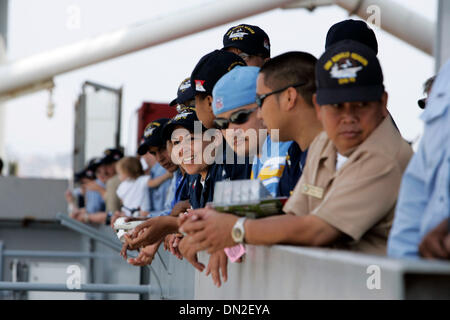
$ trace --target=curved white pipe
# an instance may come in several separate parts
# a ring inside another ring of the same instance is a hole
[[[86,40],[50,51],[9,63],[0,67],[0,95],[11,91],[28,87],[34,83],[49,79],[56,75],[60,74],[110,59],[176,39],[227,23],[286,5],[295,0],[221,0],[204,3],[200,6],[169,15],[143,24],[126,27],[117,31]]]
[[[367,10],[372,6],[376,6],[380,14],[380,27],[384,30],[404,41],[428,54],[432,55],[434,51],[435,25],[423,16],[412,11],[406,7],[393,1],[379,0],[335,0],[336,4],[350,12],[359,16],[365,20],[372,16],[373,12]]]

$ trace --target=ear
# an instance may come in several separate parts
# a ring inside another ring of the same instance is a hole
[[[319,104],[318,106],[317,99],[317,95],[315,94],[314,93],[312,98],[313,102],[316,112],[317,117],[319,121],[322,121],[321,116],[321,108]]]
[[[211,107],[211,113],[212,111],[212,103],[213,99],[212,95],[209,95],[206,97],[209,107]]]
[[[286,90],[287,98],[286,96],[287,101],[286,108],[284,108],[288,111],[292,110],[295,106],[299,97],[299,95],[296,89],[292,87],[290,87]]]

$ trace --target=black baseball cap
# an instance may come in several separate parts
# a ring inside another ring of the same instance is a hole
[[[362,102],[377,101],[381,99],[384,90],[382,69],[374,51],[370,48],[362,43],[351,40],[345,40],[339,42],[332,46],[321,56],[316,65],[317,101],[318,105],[334,104],[346,102]]]
[[[221,50],[216,50],[202,57],[194,69],[191,75],[191,85],[194,95],[201,93],[212,95],[213,88],[217,81],[225,74],[231,70],[237,65],[246,66],[245,60],[233,53]]]
[[[187,110],[184,112],[177,115],[168,121],[163,130],[163,134],[164,140],[170,140],[173,132],[176,126],[181,126],[191,132],[195,132],[195,123],[198,122],[197,126],[201,126],[200,127],[203,132],[207,130],[202,124],[199,120],[196,114],[195,109],[193,110]]]
[[[178,104],[185,104],[187,101],[192,100],[195,98],[194,93],[191,86],[190,78],[185,78],[181,83],[178,88],[177,94],[177,98],[176,98],[170,102],[169,106],[174,106]]]
[[[270,57],[270,40],[266,32],[260,28],[261,27],[245,24],[241,24],[236,26],[232,27],[224,34],[223,39],[223,49],[231,47],[237,48],[246,53],[252,55],[260,55],[265,58]]]
[[[100,163],[100,158],[92,158],[88,163],[85,168],[80,171],[75,173],[74,176],[74,180],[75,182],[79,182],[84,178],[86,178],[92,180],[96,179],[95,171]]]
[[[111,148],[105,150],[101,159],[101,164],[110,164],[114,162],[119,161],[124,155],[121,149]]]
[[[344,40],[353,40],[364,44],[371,48],[377,56],[378,52],[378,43],[374,31],[370,28],[366,22],[359,20],[348,19],[335,24],[330,28],[327,34],[325,48],[326,50],[333,45],[338,42]]]
[[[96,177],[95,172],[97,169],[102,163],[102,158],[98,157],[94,158],[93,158],[86,164],[85,168],[78,172],[74,173],[74,178],[75,182],[79,182],[82,178],[95,179]]]
[[[162,136],[163,128],[166,123],[171,119],[167,118],[162,118],[151,122],[148,124],[144,131],[143,137],[142,138],[141,143],[138,148],[137,153],[140,155],[145,155],[148,151],[150,146],[155,146],[157,147],[165,145],[165,141]]]

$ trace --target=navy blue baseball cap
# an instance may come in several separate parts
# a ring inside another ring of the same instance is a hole
[[[212,95],[212,91],[217,81],[225,74],[231,70],[237,65],[246,66],[245,60],[233,53],[221,50],[216,50],[202,57],[194,69],[191,76],[191,85],[194,95],[201,93]]]
[[[378,51],[378,43],[374,31],[370,28],[366,22],[359,20],[348,19],[335,24],[330,28],[327,34],[325,48],[326,50],[333,45],[338,42],[344,40],[353,40],[364,44],[371,48],[377,55]]]
[[[265,58],[270,58],[270,40],[266,32],[257,26],[245,24],[241,24],[236,26],[232,27],[224,34],[223,39],[223,49],[233,47],[241,50],[241,51],[250,55],[259,55]]]
[[[100,158],[92,158],[88,163],[85,168],[78,172],[74,174],[74,180],[75,182],[79,182],[84,178],[86,178],[92,180],[96,179],[95,171],[100,163]]]
[[[169,106],[174,106],[178,104],[182,104],[184,105],[189,101],[194,99],[195,98],[194,93],[191,86],[190,78],[185,78],[181,83],[178,88],[177,94],[177,98],[176,98],[170,102]]]
[[[121,149],[111,148],[105,150],[102,158],[101,159],[101,164],[110,164],[114,162],[119,161],[124,155]]]
[[[351,40],[345,40],[339,42],[332,46],[321,56],[316,65],[317,101],[318,105],[335,104],[349,102],[367,102],[380,100],[384,92],[383,77],[382,69],[374,51],[370,48],[362,43]]]
[[[165,146],[165,140],[163,138],[162,134],[164,126],[170,119],[168,118],[162,118],[151,122],[148,124],[144,131],[143,137],[142,138],[141,143],[138,148],[137,153],[140,155],[145,155],[148,151],[150,146],[154,146],[158,147],[161,146]]]
[[[176,126],[181,126],[191,132],[195,132],[195,128],[196,124],[201,130],[203,132],[207,130],[202,124],[199,120],[196,114],[195,109],[187,110],[185,112],[178,114],[167,122],[163,130],[163,134],[164,140],[170,140],[173,132]]]

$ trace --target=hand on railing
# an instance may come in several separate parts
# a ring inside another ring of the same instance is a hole
[[[198,262],[197,253],[200,250],[197,250],[196,244],[192,242],[192,240],[190,236],[185,236],[180,242],[178,246],[179,248],[180,253],[185,257],[188,262],[192,264],[195,268],[201,272],[203,271],[205,267],[203,263]]]
[[[180,252],[178,247],[180,242],[183,237],[183,235],[178,233],[174,233],[166,236],[164,242],[164,249],[169,251],[170,252],[179,259],[182,261],[183,257]]]
[[[228,277],[227,270],[228,258],[223,250],[220,250],[210,255],[209,262],[205,274],[207,277],[210,273],[214,284],[218,287],[220,287],[222,283],[221,280],[221,274],[222,276],[223,282],[226,282]]]
[[[140,249],[139,251],[139,255],[135,258],[131,258],[127,260],[128,263],[135,266],[143,266],[150,265],[152,262],[157,251],[159,247],[160,243],[155,243],[157,244],[150,245]]]

